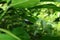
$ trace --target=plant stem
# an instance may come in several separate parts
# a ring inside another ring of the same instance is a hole
[[[11,36],[18,40],[22,40],[21,39],[12,33],[4,29],[0,28],[0,31],[2,31]]]

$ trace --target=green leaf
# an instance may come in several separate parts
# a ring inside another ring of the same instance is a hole
[[[54,4],[43,4],[45,5],[41,5],[37,6],[31,8],[33,9],[34,8],[49,8],[53,9],[57,11],[60,11],[60,7],[58,7]]]
[[[60,0],[56,0],[56,2],[60,2]]]
[[[41,0],[12,0],[11,6],[17,7],[21,8],[20,7],[24,8],[29,7],[33,7],[37,5],[40,1]]]
[[[30,38],[26,31],[22,28],[20,27],[16,28],[14,28],[12,32],[14,34],[19,37],[23,40],[30,40]]]
[[[0,32],[0,40],[16,40],[16,39],[6,34],[1,34]]]
[[[53,1],[54,2],[56,0],[39,0],[43,2],[48,1]]]

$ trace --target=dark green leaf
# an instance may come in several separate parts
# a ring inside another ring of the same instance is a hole
[[[12,32],[14,34],[19,37],[23,40],[30,40],[30,38],[26,31],[22,28],[20,27],[16,28],[14,28]]]

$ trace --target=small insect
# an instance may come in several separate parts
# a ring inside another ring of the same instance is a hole
[[[32,25],[33,23],[26,19],[23,21],[27,24]]]

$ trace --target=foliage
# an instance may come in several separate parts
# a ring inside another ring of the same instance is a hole
[[[60,40],[60,2],[59,4],[60,0],[1,0],[0,3],[0,40]]]

